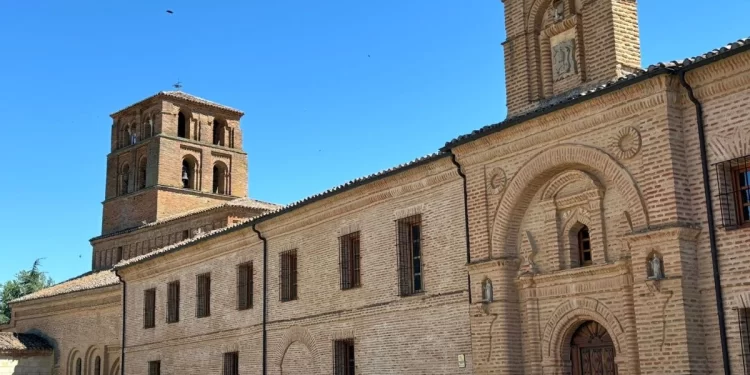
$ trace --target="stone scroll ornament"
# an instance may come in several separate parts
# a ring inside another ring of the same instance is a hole
[[[575,43],[574,39],[568,39],[557,44],[552,47],[553,80],[558,81],[563,79],[576,73],[575,54]]]
[[[628,159],[634,157],[641,150],[641,136],[637,129],[633,127],[625,127],[618,132],[611,140],[610,146],[614,154],[620,159]]]

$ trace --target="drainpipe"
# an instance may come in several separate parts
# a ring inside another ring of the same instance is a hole
[[[470,243],[469,222],[468,201],[467,182],[466,175],[462,171],[461,165],[458,162],[455,155],[451,149],[451,160],[453,164],[457,167],[457,172],[461,177],[463,181],[463,190],[464,212],[465,233],[466,245],[466,258],[467,266],[471,262]],[[471,277],[467,269],[468,297],[470,306],[472,304],[471,281]]]
[[[727,339],[724,307],[717,247],[715,229],[713,204],[711,194],[708,165],[705,136],[704,119],[702,105],[695,96],[692,88],[686,80],[685,75],[686,71],[682,69],[679,73],[679,78],[682,85],[687,91],[689,99],[695,106],[699,143],[701,163],[704,187],[708,225],[710,250],[713,272],[717,311],[724,372],[727,375],[731,374],[730,367]]]
[[[253,222],[252,229],[263,243],[263,290],[262,294],[263,296],[262,319],[262,375],[267,375],[267,284],[267,263],[268,259],[267,242],[266,238],[256,229],[256,223]]]
[[[125,349],[126,327],[126,282],[116,270],[115,273],[119,279],[122,286],[122,328],[121,347],[120,370],[120,375],[125,375]]]

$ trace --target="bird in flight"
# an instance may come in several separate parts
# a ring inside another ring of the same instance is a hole
[[[168,10],[165,11],[170,14],[171,14],[175,13],[173,11],[168,9]]]

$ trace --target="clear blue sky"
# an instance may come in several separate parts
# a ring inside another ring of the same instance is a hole
[[[0,1],[0,121],[3,134],[0,185],[0,281],[7,280],[19,270],[30,267],[35,258],[44,257],[43,268],[58,282],[89,270],[91,262],[90,238],[99,234],[105,177],[105,156],[109,151],[110,113],[182,81],[184,91],[244,110],[244,147],[249,156],[251,197],[286,204],[349,180],[434,152],[451,138],[505,118],[502,43],[505,39],[503,8],[501,0],[391,0],[369,1],[331,0],[133,1]],[[664,0],[639,2],[643,64],[695,55],[748,35],[746,14],[747,0]]]

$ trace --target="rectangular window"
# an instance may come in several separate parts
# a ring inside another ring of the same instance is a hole
[[[180,240],[183,240],[188,239],[190,235],[190,231],[188,230],[184,230],[182,233],[182,239]]]
[[[334,375],[355,375],[355,364],[354,341],[353,339],[349,339],[345,340],[338,340],[334,342]]]
[[[149,289],[144,291],[144,328],[155,328],[155,311],[156,293],[156,289]]]
[[[160,361],[152,361],[148,362],[148,374],[151,375],[160,375],[160,367],[161,369]]]
[[[169,283],[168,282],[167,295],[168,302],[167,305],[167,323],[174,323],[179,321],[180,290],[180,281],[174,281]]]
[[[717,178],[719,194],[719,199],[721,207],[723,224],[724,228],[736,228],[750,224],[750,155],[716,164]]]
[[[297,298],[297,250],[291,250],[280,253],[280,300],[284,302],[298,299]]]
[[[240,264],[237,269],[237,292],[238,310],[246,310],[252,308],[253,300],[253,266],[252,262],[247,262],[249,263]]]
[[[115,259],[114,263],[116,263],[120,262],[123,258],[123,247],[121,246],[116,248]]]
[[[210,273],[203,273],[205,274],[198,275],[196,281],[196,317],[199,318],[206,317],[210,316],[210,283],[211,285]]]
[[[359,231],[339,237],[340,251],[340,282],[342,290],[354,288],[360,286],[360,240]]]
[[[423,282],[421,234],[421,215],[415,215],[397,221],[399,260],[399,276],[400,294],[403,296],[411,295],[423,291],[424,287]]]
[[[239,357],[238,352],[230,352],[228,353],[224,353],[223,375],[239,375]]]

